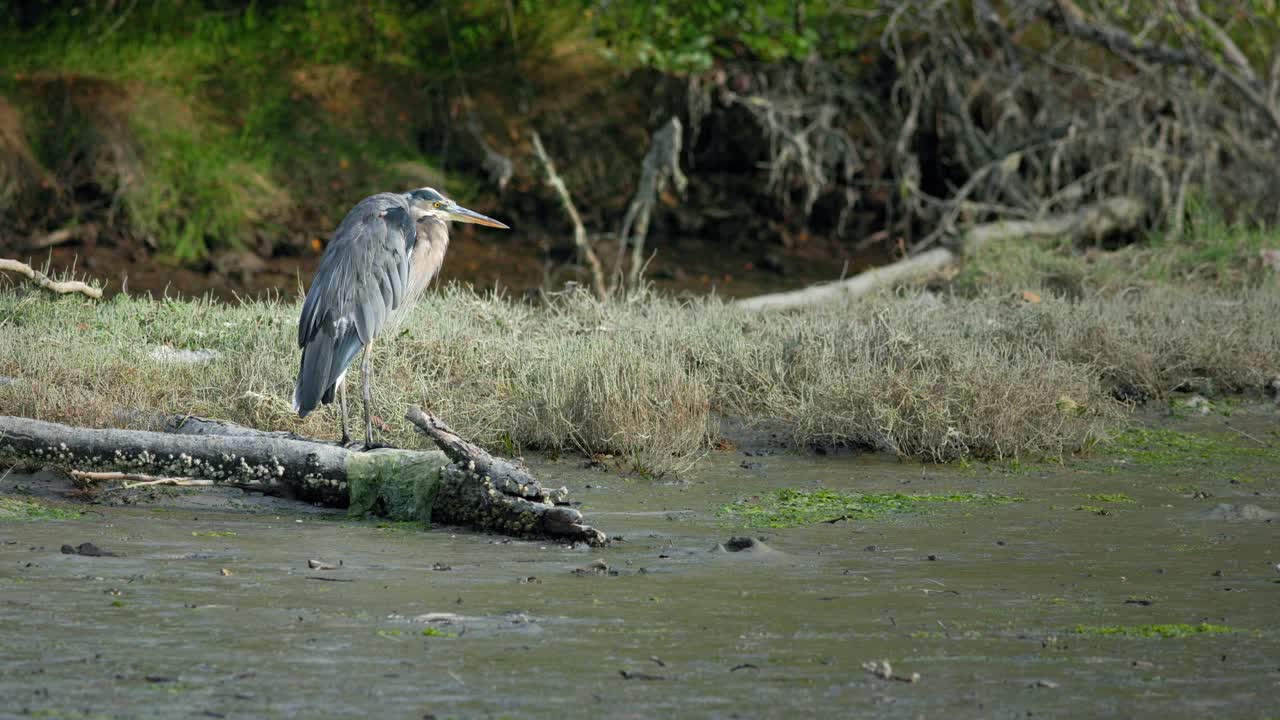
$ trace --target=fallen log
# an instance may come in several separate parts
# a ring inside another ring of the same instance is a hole
[[[945,248],[936,248],[885,266],[873,269],[842,281],[815,285],[793,291],[756,296],[737,301],[736,305],[748,310],[782,310],[852,299],[938,272],[959,259],[961,255],[971,254],[990,242],[1007,239],[1068,239],[1074,241],[1095,240],[1115,232],[1136,228],[1147,208],[1135,198],[1119,197],[1081,208],[1075,212],[1033,220],[992,222],[971,227],[960,238],[955,252]]]
[[[758,296],[741,300],[735,304],[748,310],[783,310],[833,302],[865,296],[883,288],[891,287],[906,281],[936,273],[956,260],[954,253],[944,248],[935,248],[919,255],[861,273],[844,281],[814,285],[793,291]]]
[[[524,469],[463,440],[439,420],[414,407],[407,416],[446,451],[415,451],[387,448],[363,451],[283,433],[266,432],[191,416],[171,417],[164,432],[82,428],[18,417],[0,416],[0,461],[58,467],[79,473],[115,473],[211,482],[332,507],[346,507],[354,515],[376,514],[390,519],[464,525],[481,531],[602,544],[605,534],[583,523],[581,513],[567,506],[567,489],[546,490]]]

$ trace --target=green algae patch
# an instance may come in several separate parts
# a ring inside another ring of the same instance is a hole
[[[828,490],[809,490],[779,489],[766,494],[724,505],[716,512],[720,516],[734,520],[744,526],[782,528],[845,520],[874,519],[894,514],[923,512],[945,503],[991,506],[1020,502],[1022,498],[1010,496],[976,493],[922,494],[844,492]]]
[[[429,526],[432,510],[440,484],[440,471],[451,462],[441,451],[413,451],[390,449],[380,449],[351,455],[346,468],[349,494],[349,516],[359,518],[371,515],[402,522],[417,522]]]
[[[81,513],[50,506],[35,502],[6,497],[0,497],[0,521],[11,520],[62,520],[79,519]]]
[[[1148,638],[1161,638],[1172,639],[1185,638],[1203,635],[1228,634],[1243,632],[1228,626],[1203,623],[1192,625],[1184,624],[1150,624],[1127,626],[1093,626],[1079,625],[1073,630],[1074,634],[1103,637]]]
[[[1273,448],[1245,446],[1230,438],[1164,429],[1129,429],[1102,446],[1102,453],[1108,456],[1125,458],[1135,464],[1151,466],[1167,466],[1184,464],[1188,462],[1213,463],[1242,458],[1259,458],[1280,461],[1280,452]]]

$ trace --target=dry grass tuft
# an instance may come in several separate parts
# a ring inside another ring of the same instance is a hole
[[[1077,302],[1051,296],[1034,305],[1001,293],[965,298],[913,294],[787,315],[748,314],[712,298],[683,303],[654,297],[600,305],[581,291],[557,296],[538,307],[454,287],[425,298],[398,333],[381,341],[375,356],[375,413],[386,423],[385,440],[404,446],[421,444],[401,417],[410,402],[432,408],[463,433],[505,453],[541,448],[617,454],[644,472],[683,471],[718,434],[717,416],[734,416],[785,430],[795,444],[861,443],[931,460],[1061,455],[1090,444],[1123,417],[1123,406],[1110,396],[1117,385],[1138,387],[1155,396],[1187,383],[1230,389],[1257,388],[1280,373],[1280,297],[1268,291],[1161,290],[1134,297],[1097,297]],[[51,299],[19,289],[0,293],[0,375],[17,380],[0,385],[0,412],[91,425],[148,427],[160,413],[190,412],[325,437],[336,436],[336,410],[329,406],[302,422],[287,407],[297,366],[295,304],[256,302],[237,306],[121,297],[103,304]],[[219,353],[206,364],[183,365],[152,356],[162,346]]]

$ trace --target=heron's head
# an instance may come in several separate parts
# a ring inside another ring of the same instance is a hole
[[[420,188],[407,193],[415,220],[422,220],[431,216],[442,220],[477,224],[502,229],[508,229],[507,225],[491,218],[463,207],[432,188]]]

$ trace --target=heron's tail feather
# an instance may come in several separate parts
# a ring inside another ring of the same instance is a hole
[[[361,347],[357,334],[353,326],[335,337],[327,332],[320,332],[303,347],[301,365],[293,396],[293,408],[303,419],[319,405],[331,403],[334,399],[336,384],[340,382],[347,368]]]
[[[293,408],[303,419],[320,404],[322,397],[332,384],[330,377],[334,345],[333,338],[322,336],[316,338],[303,348],[300,370],[293,395]]]

